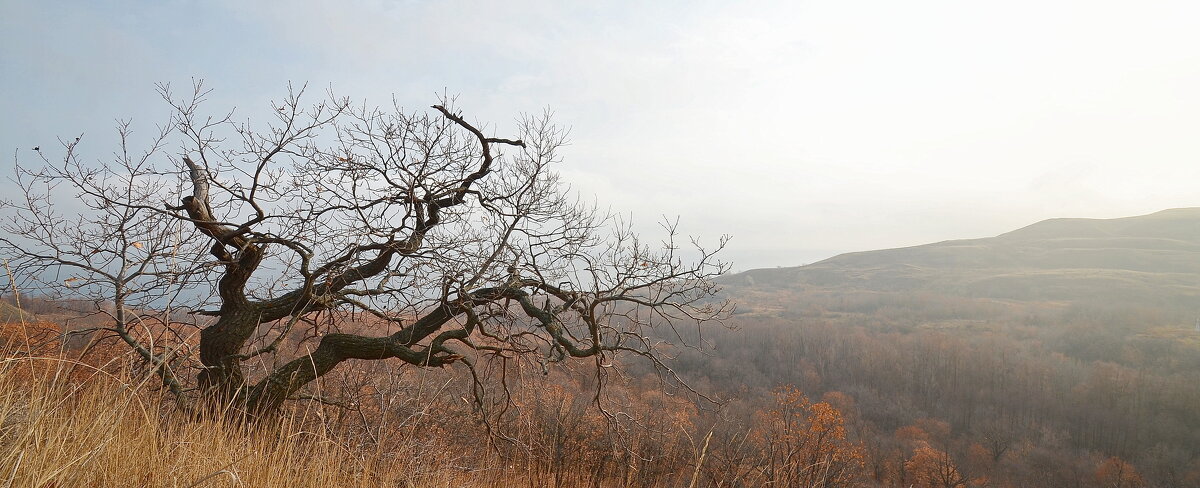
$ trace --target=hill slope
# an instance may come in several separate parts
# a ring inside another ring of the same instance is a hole
[[[32,322],[37,320],[37,317],[32,314],[25,312],[6,302],[0,300],[0,324],[9,323],[15,323],[19,322],[23,319],[27,322]]]
[[[1136,301],[1141,305],[1200,309],[1200,208],[1169,209],[1149,215],[1112,219],[1051,219],[991,238],[947,241],[912,247],[843,254],[808,266],[753,270],[727,277],[725,283],[736,296],[738,288],[797,290],[826,289],[850,289],[880,291],[916,291],[972,297],[1020,300],[1088,302]]]

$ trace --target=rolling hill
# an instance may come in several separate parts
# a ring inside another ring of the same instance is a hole
[[[0,324],[9,323],[16,323],[24,320],[27,322],[33,322],[37,320],[37,317],[32,314],[25,312],[10,304],[4,301],[0,301]]]
[[[752,270],[726,277],[723,282],[732,296],[753,290],[806,291],[866,290],[884,292],[918,292],[980,298],[1027,301],[1060,301],[1080,303],[1129,303],[1180,310],[1200,310],[1200,208],[1180,208],[1141,216],[1111,219],[1064,218],[1047,220],[991,238],[955,240],[910,247],[843,254],[807,266]]]

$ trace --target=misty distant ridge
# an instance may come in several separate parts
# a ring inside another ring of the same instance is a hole
[[[742,287],[761,289],[850,289],[888,291],[924,291],[974,297],[1021,300],[1137,302],[1141,305],[1200,308],[1200,208],[1179,208],[1141,216],[1111,219],[1062,218],[1046,220],[991,238],[954,240],[910,247],[842,254],[810,265],[796,267],[752,270],[727,277],[724,281],[734,295]]]
[[[1028,240],[1039,239],[1115,239],[1121,238],[1174,240],[1194,244],[1200,241],[1200,207],[1166,209],[1147,215],[1109,219],[1058,218],[1042,221],[996,237],[1003,239]]]

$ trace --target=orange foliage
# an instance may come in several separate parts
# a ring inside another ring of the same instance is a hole
[[[991,452],[980,443],[976,442],[970,445],[967,453],[968,465],[973,470],[987,471],[993,469],[995,462]]]
[[[1147,485],[1132,465],[1116,456],[1113,456],[1100,463],[1095,473],[1095,478],[1099,486],[1106,488],[1141,488]]]
[[[785,386],[775,390],[775,407],[758,414],[758,442],[764,450],[767,466],[767,476],[775,486],[853,486],[861,476],[865,453],[862,446],[847,440],[842,414],[828,402],[813,403],[795,387]]]
[[[951,428],[948,422],[942,420],[927,418],[915,420],[914,425],[927,434],[926,441],[937,446],[943,446],[950,440]]]
[[[822,397],[822,401],[831,405],[845,415],[857,409],[855,400],[850,396],[840,391],[831,391],[826,393]]]
[[[967,481],[954,464],[948,453],[926,445],[915,448],[913,456],[905,464],[905,469],[914,488],[965,488]]]
[[[909,446],[916,446],[925,445],[930,442],[930,436],[926,431],[915,425],[907,425],[896,430],[895,435],[896,439],[902,443]]]

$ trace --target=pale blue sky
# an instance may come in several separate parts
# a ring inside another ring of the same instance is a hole
[[[551,107],[573,132],[562,173],[585,197],[635,217],[648,230],[660,215],[678,216],[690,234],[735,236],[728,256],[738,269],[809,262],[839,252],[993,235],[1048,217],[1123,217],[1177,206],[1200,206],[1200,19],[1196,2],[1014,1],[605,2],[245,1],[0,1],[0,170],[9,173],[13,156],[28,160],[30,147],[85,133],[85,148],[103,156],[114,147],[113,120],[130,118],[147,133],[168,114],[153,91],[156,81],[186,86],[191,78],[204,78],[215,91],[209,108],[236,107],[248,118],[284,94],[289,80],[384,105],[394,96],[406,107],[426,107],[443,91],[459,94],[459,108],[503,133],[518,114]]]

